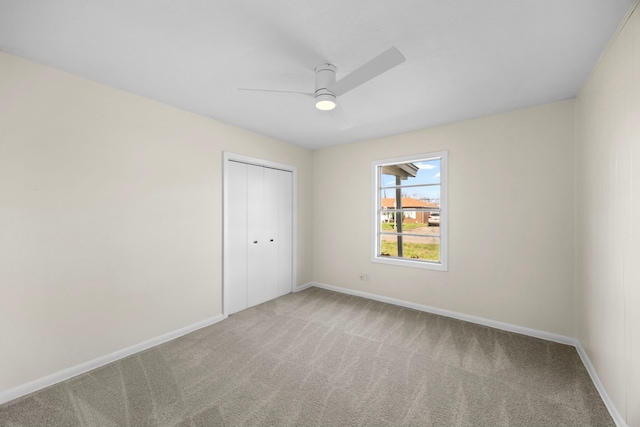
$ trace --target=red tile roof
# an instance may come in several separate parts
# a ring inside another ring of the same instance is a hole
[[[423,201],[407,197],[402,197],[402,208],[414,208],[435,207],[439,206],[436,204],[430,203]],[[381,198],[381,204],[383,208],[391,208],[391,209],[395,208],[396,198]]]

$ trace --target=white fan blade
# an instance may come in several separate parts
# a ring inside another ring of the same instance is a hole
[[[276,93],[297,94],[314,97],[313,93],[294,91],[272,90],[262,89],[242,88],[238,88],[238,90],[245,91],[266,92]]]
[[[396,47],[392,47],[352,72],[327,88],[337,96],[339,96],[359,86],[373,78],[404,62],[405,58]]]
[[[329,115],[333,121],[337,124],[340,130],[345,130],[353,127],[353,125],[348,118],[346,114],[338,103],[335,108],[329,111],[328,110]]]

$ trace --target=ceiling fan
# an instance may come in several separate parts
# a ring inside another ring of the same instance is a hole
[[[337,107],[337,98],[347,92],[357,87],[404,62],[405,58],[397,48],[392,47],[337,81],[336,76],[337,67],[329,63],[324,63],[315,67],[315,93],[278,90],[238,88],[240,90],[298,94],[313,97],[315,101],[316,108],[323,111],[334,111],[333,118],[338,121],[342,129],[353,126],[347,123],[341,110]]]

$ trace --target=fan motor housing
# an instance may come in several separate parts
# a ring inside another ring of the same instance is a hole
[[[331,64],[326,63],[320,65],[315,68],[315,96],[316,98],[321,95],[326,96],[331,96],[335,101],[336,95],[327,88],[336,81],[336,74],[337,68]]]

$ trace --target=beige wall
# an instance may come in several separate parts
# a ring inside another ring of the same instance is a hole
[[[316,151],[313,155],[314,175],[314,211],[313,276],[315,281],[554,333],[574,336],[573,251],[574,174],[573,165],[573,100],[554,104]],[[442,272],[372,263],[370,259],[371,207],[371,160],[436,151],[449,150],[449,272]],[[360,282],[360,272],[370,274],[370,282]]]
[[[577,221],[576,226],[577,247],[578,335],[611,398],[629,426],[640,427],[640,11],[636,10],[591,76],[576,100]]]
[[[0,53],[0,348],[0,392],[87,361],[221,314],[222,222],[222,150],[226,150],[298,166],[298,283],[311,281],[311,152],[113,89]]]

